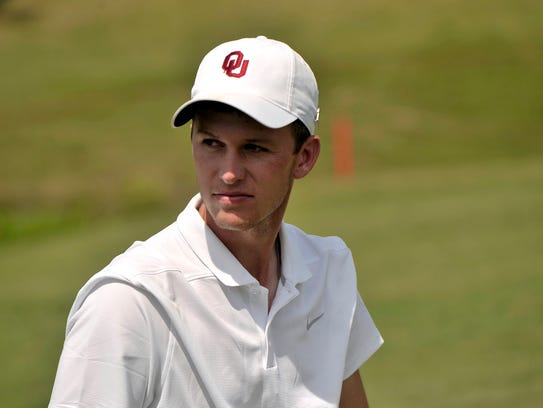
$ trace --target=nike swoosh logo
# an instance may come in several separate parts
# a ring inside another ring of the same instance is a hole
[[[310,320],[308,316],[307,323],[307,327],[306,325],[308,332],[312,326],[321,318],[323,317],[324,313],[324,312],[318,316],[311,320]]]

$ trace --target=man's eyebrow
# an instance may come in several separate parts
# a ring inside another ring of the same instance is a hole
[[[246,139],[245,142],[250,143],[270,143],[272,142],[271,138],[263,137],[253,137]]]
[[[197,134],[204,134],[214,138],[220,138],[217,136],[211,131],[204,128],[200,128],[196,127],[194,130],[194,133]]]
[[[266,145],[273,144],[273,139],[269,137],[263,136],[252,136],[248,138],[243,140],[243,143],[268,144]],[[194,130],[194,134],[203,134],[220,140],[222,138],[221,137],[217,135],[212,131],[205,128],[195,128]]]

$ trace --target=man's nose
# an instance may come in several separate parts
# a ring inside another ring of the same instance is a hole
[[[245,177],[245,170],[242,159],[238,153],[234,152],[229,152],[223,157],[223,161],[220,175],[221,179],[225,184],[230,185],[234,184],[241,180]]]

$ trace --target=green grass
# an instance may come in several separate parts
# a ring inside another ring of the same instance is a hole
[[[197,63],[209,48],[227,39],[262,34],[287,41],[302,53],[314,69],[320,83],[322,156],[312,175],[298,183],[287,218],[313,233],[341,235],[351,247],[360,272],[360,288],[387,343],[362,369],[370,399],[375,407],[537,407],[543,400],[543,320],[541,243],[543,238],[543,3],[529,0],[387,1],[303,1],[190,3],[171,0],[99,2],[0,1],[0,275],[0,357],[5,368],[0,376],[0,407],[43,407],[48,400],[61,347],[66,316],[76,292],[85,280],[136,239],[143,239],[171,221],[195,189],[187,130],[169,129],[170,114],[187,98]],[[331,122],[339,115],[351,117],[355,131],[356,177],[348,181],[333,179],[330,136]]]

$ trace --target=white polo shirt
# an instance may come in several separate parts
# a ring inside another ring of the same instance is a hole
[[[69,315],[65,341],[49,407],[271,407],[337,407],[343,380],[348,377],[380,347],[382,339],[357,291],[356,275],[350,251],[339,238],[311,236],[284,222],[280,230],[282,273],[276,296],[268,314],[268,294],[204,223],[196,208],[200,198],[195,196],[173,224],[144,242],[137,242],[89,281],[79,292]]]

